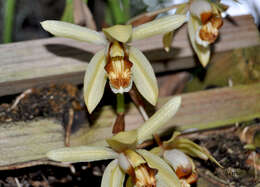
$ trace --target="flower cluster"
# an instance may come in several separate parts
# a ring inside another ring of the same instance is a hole
[[[181,97],[179,96],[171,99],[140,127],[134,130],[121,132],[111,138],[107,139],[106,141],[109,147],[86,146],[63,148],[51,151],[46,154],[48,158],[55,161],[75,163],[76,162],[87,162],[100,160],[113,159],[106,168],[103,175],[101,185],[103,187],[122,187],[125,179],[125,174],[129,175],[127,183],[129,187],[135,185],[138,187],[151,186],[149,187],[162,186],[180,186],[180,181],[169,165],[160,157],[144,149],[137,149],[137,146],[146,140],[150,139],[155,132],[176,114],[181,104]]]
[[[157,137],[157,141],[160,146],[149,151],[142,149],[138,149],[138,146],[155,135],[160,127],[161,127],[176,114],[181,104],[181,97],[177,96],[172,98],[163,106],[140,127],[130,131],[123,131],[106,140],[107,146],[86,146],[62,148],[48,152],[47,157],[54,161],[75,163],[76,162],[88,162],[102,160],[113,159],[105,169],[101,184],[102,187],[123,187],[126,174],[129,176],[126,183],[127,186],[147,187],[164,186],[187,186],[196,180],[197,176],[195,170],[194,162],[186,155],[195,156],[204,159],[209,159],[218,164],[216,160],[206,151],[201,147],[187,139],[176,137],[180,134],[175,133],[170,140],[162,143],[161,144]],[[130,25],[117,25],[104,29],[102,33],[97,32],[90,29],[64,22],[49,20],[41,23],[44,29],[57,36],[70,38],[104,46],[104,48],[96,53],[88,64],[84,80],[84,97],[87,108],[90,113],[93,111],[103,96],[105,84],[108,78],[111,90],[115,93],[121,93],[128,92],[134,83],[137,89],[144,98],[153,105],[156,104],[158,96],[158,88],[155,75],[151,65],[141,51],[129,44],[130,42],[159,34],[165,34],[164,41],[166,49],[169,43],[167,39],[171,39],[173,30],[181,26],[186,20],[186,16],[182,15],[171,15],[147,23],[134,28]],[[192,45],[196,52],[203,55],[199,57],[203,64],[207,57],[208,49],[208,45],[216,40],[218,34],[218,30],[222,24],[222,20],[219,14],[216,14],[210,3],[205,0],[195,0],[190,4],[189,33]]]

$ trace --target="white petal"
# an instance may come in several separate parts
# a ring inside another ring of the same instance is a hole
[[[136,151],[144,157],[150,167],[158,169],[158,173],[157,174],[158,178],[162,180],[162,182],[159,182],[160,186],[175,187],[180,187],[180,183],[178,178],[169,165],[162,159],[158,156],[153,154],[148,151],[141,149]]]
[[[88,42],[96,44],[106,44],[107,42],[106,38],[101,34],[93,30],[77,25],[65,22],[52,20],[49,20],[41,22],[42,27],[47,31],[56,36],[61,37],[69,38],[77,40],[82,41]]]
[[[118,165],[118,161],[117,160],[113,160],[113,161],[109,163],[105,170],[102,178],[101,187],[123,187],[124,182],[125,174],[119,167]]]
[[[109,148],[104,147],[92,146],[80,146],[78,147],[70,147],[62,148],[50,151],[47,153],[47,157],[52,160],[56,161],[65,162],[75,163],[76,162],[85,162],[96,161],[100,160],[113,159],[118,157],[118,155],[116,152]]]
[[[194,2],[193,0],[190,6],[190,11],[192,15],[197,17],[200,18],[200,16],[202,13],[211,12],[212,12],[212,9],[210,3],[205,0],[195,0]]]
[[[164,34],[168,32],[172,31],[178,28],[185,22],[186,22],[186,16],[184,15],[169,15],[171,16],[166,16],[162,18],[157,19],[153,21],[143,24],[133,29],[131,40],[132,41],[143,39],[156,35],[160,34]]]
[[[187,155],[181,151],[177,149],[173,149],[169,150],[165,150],[163,154],[163,157],[166,161],[168,163],[173,167],[175,171],[176,171],[178,167],[180,167],[184,168],[188,170],[189,168],[190,170],[192,169],[192,165]]]
[[[132,167],[129,161],[124,153],[120,153],[118,159],[118,163],[121,169],[126,173],[127,173],[127,170],[128,172],[131,168]]]
[[[84,80],[84,97],[87,108],[90,114],[92,112],[100,101],[103,95],[105,86],[107,79],[107,77],[106,72],[104,68],[106,63],[105,60],[105,49],[102,50],[96,53],[87,66],[87,67]]]
[[[152,67],[150,63],[140,50],[134,47],[130,47],[129,52],[129,59],[133,64],[132,70],[133,76],[133,80],[138,90],[143,97],[149,102],[153,105],[157,105],[156,104],[158,97],[158,87],[156,78]]]
[[[137,139],[138,139],[138,143],[141,143],[146,140],[150,138],[152,134],[156,133],[157,130],[162,126],[166,124],[166,122],[170,120],[176,113],[181,105],[181,98],[180,96],[176,96],[172,98],[164,105],[152,116],[141,126],[137,129],[138,134]]]
[[[201,63],[204,67],[208,64],[210,57],[210,47],[204,47],[200,45],[198,45],[195,41],[196,34],[197,30],[199,27],[199,21],[195,18],[192,16],[190,16],[188,23],[188,28],[189,38],[191,42],[193,48],[199,59]]]

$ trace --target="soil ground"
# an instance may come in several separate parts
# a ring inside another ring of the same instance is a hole
[[[260,183],[260,178],[255,169],[257,167],[253,162],[251,158],[252,152],[243,148],[246,143],[242,143],[238,135],[239,127],[235,128],[231,128],[222,130],[215,130],[211,132],[203,132],[199,134],[192,134],[188,135],[197,143],[206,147],[224,168],[217,167],[214,163],[207,161],[195,160],[199,177],[198,183],[192,186],[254,186]],[[37,118],[54,117],[66,124],[67,117],[69,108],[73,108],[87,113],[81,92],[78,88],[67,84],[58,86],[54,85],[44,88],[32,89],[26,94],[15,104],[15,97],[4,98],[0,98],[1,103],[0,108],[0,126],[2,122],[22,121],[27,121]],[[22,186],[76,186],[100,186],[103,171],[108,162],[97,162],[74,164],[76,172],[72,173],[70,169],[66,168],[61,168],[53,166],[37,166],[16,170],[0,171],[0,187],[8,187],[21,185]],[[259,157],[259,150],[257,149],[254,154]],[[11,103],[2,103],[9,100]],[[256,124],[257,120],[251,123]]]

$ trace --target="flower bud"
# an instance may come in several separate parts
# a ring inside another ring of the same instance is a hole
[[[180,178],[182,178],[188,176],[192,173],[192,164],[187,155],[185,154],[181,151],[177,149],[173,149],[171,150],[165,150],[163,156],[166,161],[175,171],[176,175]]]

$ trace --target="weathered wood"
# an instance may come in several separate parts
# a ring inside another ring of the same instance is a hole
[[[0,45],[0,96],[21,92],[25,89],[37,86],[42,86],[51,83],[55,83],[68,82],[77,84],[82,83],[86,65],[94,54],[103,47],[62,38],[45,39]],[[162,48],[161,36],[157,36],[152,38],[134,42],[133,45],[144,51],[151,62],[156,72],[160,72],[188,68],[195,66],[192,49],[190,48],[185,25],[178,31],[172,45],[172,49],[170,53],[166,53]],[[240,16],[234,18],[236,25],[232,24],[226,20],[221,32],[220,39],[214,46],[214,53],[219,53],[228,51],[233,49],[259,45],[259,34],[251,16]]]
[[[260,46],[255,46],[253,47],[244,48],[240,49],[237,49],[232,52],[224,52],[213,57],[212,62],[213,62],[209,67],[206,74],[205,78],[202,80],[200,80],[196,77],[186,85],[186,91],[191,91],[202,90],[208,87],[213,86],[217,86],[221,87],[226,86],[229,84],[237,85],[244,84],[248,84],[255,83],[260,81]]]
[[[0,165],[4,165],[35,160],[43,158],[46,152],[53,149],[64,146],[63,138],[64,136],[64,132],[63,128],[58,121],[56,121],[53,119],[38,119],[40,120],[29,122],[20,122],[4,124],[0,124],[0,148],[1,152],[0,157]]]
[[[159,133],[166,132],[170,132],[174,128],[181,130],[189,128],[204,129],[233,124],[233,123],[251,120],[260,116],[260,83],[256,84],[226,88],[216,89],[185,94],[182,94],[182,104],[180,109],[174,118],[159,131]],[[0,166],[44,158],[47,151],[64,146],[64,130],[60,123],[52,119],[39,120],[38,121],[28,122],[20,122],[4,124],[0,124]],[[90,130],[88,124],[85,125],[72,135],[71,140],[71,146],[91,144],[103,144],[104,140],[112,135],[112,126],[116,117],[114,110],[110,106],[106,106],[95,112],[98,117]],[[136,128],[142,124],[143,120],[134,105],[130,105],[126,117],[126,129],[128,130]],[[158,103],[159,107],[170,98],[161,98]]]

